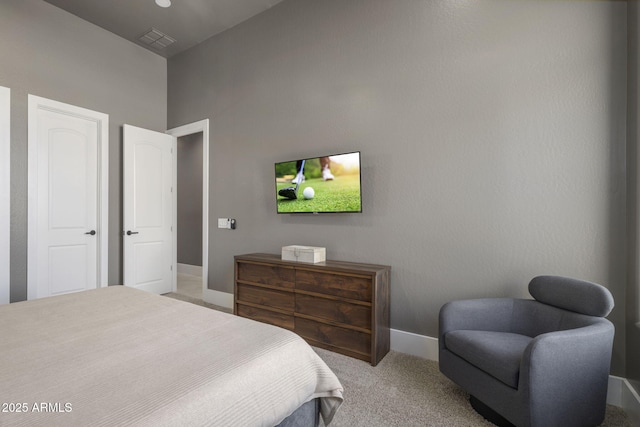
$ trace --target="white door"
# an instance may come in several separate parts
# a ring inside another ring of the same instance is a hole
[[[10,192],[10,89],[0,86],[0,304],[5,304],[10,302]]]
[[[123,180],[123,241],[124,285],[159,294],[167,293],[173,291],[174,247],[174,194],[173,190],[175,177],[173,156],[176,146],[176,138],[170,135],[139,128],[124,124],[124,140],[123,155],[124,159]]]
[[[106,285],[106,252],[100,243],[107,241],[106,224],[106,206],[101,196],[106,196],[105,174],[108,115],[29,95],[29,133],[28,137],[29,159],[28,254],[28,298],[32,299],[90,289]]]

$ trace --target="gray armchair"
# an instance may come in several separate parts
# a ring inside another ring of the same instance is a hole
[[[609,372],[615,326],[605,318],[613,309],[614,301],[609,291],[601,285],[574,279],[554,276],[538,276],[529,283],[529,291],[535,300],[507,298],[460,300],[445,304],[440,310],[439,337],[439,364],[441,372],[469,393],[474,406],[480,413],[484,409],[497,414],[518,427],[595,426],[604,421]],[[482,414],[491,421],[492,414]]]

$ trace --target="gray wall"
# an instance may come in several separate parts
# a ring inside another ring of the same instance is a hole
[[[109,284],[119,284],[122,278],[121,253],[121,126],[125,123],[160,131],[166,130],[166,60],[130,42],[39,0],[1,0],[0,5],[0,85],[11,88],[11,302],[26,300],[27,224],[27,94],[33,94],[109,114]]]
[[[177,149],[177,262],[197,266],[202,266],[202,207],[203,175],[202,163],[203,159],[203,132],[193,134],[178,138]]]
[[[637,2],[629,2],[628,7],[629,56],[628,67],[628,110],[627,114],[628,122],[627,128],[628,178],[628,199],[629,253],[628,285],[626,295],[626,377],[639,393],[640,391],[640,246],[640,218],[638,218],[640,198],[638,182],[640,175],[638,168],[640,161],[638,146],[640,139],[639,113],[640,87],[638,80],[640,60],[640,8]]]
[[[599,282],[610,288],[619,304],[610,316],[617,328],[612,372],[624,371],[624,296],[626,284],[626,181],[625,177],[626,55],[626,2],[568,2],[498,1],[466,2],[398,0],[288,0],[168,61],[168,127],[211,118],[211,179],[209,288],[232,293],[234,255],[249,252],[279,252],[282,246],[293,244],[326,246],[328,258],[392,265],[391,328],[436,337],[440,305],[452,299],[497,296],[526,297],[528,281],[537,274],[567,275]],[[363,214],[295,217],[275,214],[273,162],[352,150],[362,151]],[[215,228],[216,217],[237,217],[238,229],[232,232]]]
[[[626,2],[460,2],[399,0],[289,0],[169,61],[167,72],[166,60],[39,0],[3,0],[0,4],[0,85],[12,88],[11,301],[26,299],[27,97],[30,93],[110,114],[110,189],[109,284],[121,283],[121,124],[127,123],[159,131],[205,118],[211,118],[210,289],[232,292],[233,254],[259,251],[278,252],[284,244],[326,245],[330,258],[392,265],[392,328],[436,337],[438,308],[449,299],[488,296],[526,296],[525,284],[535,274],[563,274],[601,282],[611,289],[618,303],[611,317],[617,327],[613,373],[621,374],[627,354],[627,376],[637,384],[640,377],[640,339],[638,330],[637,191],[638,9],[630,5],[629,140],[625,145],[626,91]],[[363,213],[358,215],[304,216],[275,215],[273,162],[360,149],[363,161]],[[216,217],[237,217],[239,228],[232,232],[215,228]],[[634,236],[627,251],[625,212],[629,202],[629,234]],[[629,152],[629,182],[625,180],[626,148]]]

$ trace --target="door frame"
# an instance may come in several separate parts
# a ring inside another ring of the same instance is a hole
[[[201,132],[203,133],[202,156],[202,180],[203,178],[202,202],[202,278],[203,300],[215,304],[214,298],[211,293],[215,292],[208,289],[208,263],[209,257],[208,253],[209,243],[209,155],[209,118],[199,121],[173,128],[166,131],[166,133],[177,138]],[[177,291],[177,197],[174,197],[174,224],[176,224],[176,230],[173,248],[173,264],[175,267],[173,273],[173,292]],[[173,157],[174,188],[176,188],[175,196],[177,192],[177,153]]]
[[[103,113],[29,94],[28,99],[28,216],[27,220],[28,228],[27,251],[27,300],[38,298],[37,291],[37,249],[38,245],[37,224],[38,215],[37,204],[38,181],[37,172],[38,157],[37,142],[37,116],[39,109],[96,122],[98,131],[98,145],[97,149],[98,161],[97,178],[98,182],[97,195],[98,228],[97,265],[97,287],[108,287],[108,182],[109,160],[108,155],[109,135],[108,130],[109,116]]]
[[[10,301],[10,89],[5,87],[0,86],[0,304],[8,304]]]

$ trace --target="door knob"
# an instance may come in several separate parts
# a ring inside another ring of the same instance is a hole
[[[129,230],[125,233],[130,236],[130,235],[135,234],[140,234],[137,232],[133,232],[130,230]]]
[[[92,235],[92,236],[96,234],[96,231],[94,230],[89,231],[91,232],[87,232],[84,234]]]

